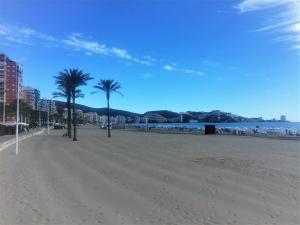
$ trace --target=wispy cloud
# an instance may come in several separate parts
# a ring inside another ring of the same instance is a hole
[[[183,73],[188,74],[195,76],[201,76],[205,74],[203,72],[190,69],[185,68],[181,68],[177,67],[178,66],[174,63],[170,64],[168,64],[163,66],[163,69],[170,72],[174,71]]]
[[[73,33],[73,34],[67,37],[68,38],[61,41],[61,42],[66,45],[66,46],[71,47],[76,50],[83,50],[88,51],[91,53],[99,54],[108,55],[108,51],[107,47],[103,44],[99,44],[98,42],[92,41],[88,41],[84,40],[81,38],[81,34],[75,33]]]
[[[16,26],[9,26],[0,24],[0,36],[3,40],[4,41],[27,45],[42,45],[46,46],[53,45],[57,43],[57,40],[53,37],[34,30],[29,28]]]
[[[66,39],[62,40],[63,43],[69,47],[73,48],[75,50],[82,50],[87,51],[91,53],[103,55],[108,56],[114,56],[122,59],[141,64],[148,65],[153,65],[152,61],[135,57],[134,57],[125,49],[114,47],[108,47],[104,44],[100,43],[99,42],[85,39],[82,34],[77,33],[73,33],[73,34],[67,37]]]
[[[94,55],[90,52],[85,52],[85,55],[90,56]]]
[[[88,56],[99,55],[118,58],[126,61],[148,66],[155,65],[162,66],[162,60],[156,59],[149,55],[140,56],[138,57],[131,54],[126,49],[113,46],[108,46],[105,44],[97,41],[90,38],[86,38],[83,34],[79,33],[73,33],[69,35],[64,38],[58,38],[35,30],[27,27],[19,26],[13,26],[4,24],[0,24],[0,42],[2,46],[8,43],[14,43],[31,46],[55,47],[56,48],[69,49],[73,51],[79,51]],[[181,72],[187,74],[200,76],[204,73],[195,70],[183,68],[178,68],[175,63],[171,63],[162,67],[168,71],[174,71]],[[150,74],[144,76],[146,77],[150,77]]]
[[[66,48],[74,50],[83,51],[87,55],[97,54],[120,58],[129,61],[140,64],[147,65],[152,65],[156,60],[150,56],[146,56],[140,58],[132,56],[127,50],[121,48],[113,47],[109,47],[104,44],[98,42],[93,40],[86,39],[82,34],[78,33],[74,33],[70,35],[63,39],[59,39],[27,27],[6,25],[0,24],[0,41],[5,42],[16,43],[26,45],[34,46],[55,47]]]
[[[244,12],[245,12],[260,10],[275,7],[289,3],[294,2],[296,2],[296,0],[245,0],[236,5],[235,7],[239,9],[239,11],[243,13]]]
[[[170,65],[164,65],[163,68],[164,70],[171,71],[175,71],[176,69],[174,66]]]
[[[283,41],[291,43],[292,48],[296,49],[300,49],[300,0],[244,0],[234,7],[238,9],[240,13],[254,12],[258,10],[268,10],[268,12],[271,12],[266,18],[264,25],[251,31],[258,32],[271,33],[276,35],[275,41],[281,42]],[[277,10],[271,11],[270,8],[275,9],[279,9]],[[279,14],[278,10],[282,11]]]

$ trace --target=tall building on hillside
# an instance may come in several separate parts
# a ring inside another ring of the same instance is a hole
[[[95,112],[87,112],[89,113],[84,113],[83,116],[84,120],[88,123],[97,123],[99,119],[98,117],[100,116]]]
[[[48,112],[49,110],[50,115],[55,115],[53,114],[57,113],[57,109],[56,104],[54,100],[46,99],[40,99],[38,107],[38,110],[44,112]]]
[[[22,94],[23,101],[33,109],[35,109],[35,102],[36,104],[35,97],[35,89],[31,87],[27,86],[25,87],[23,87]]]
[[[146,123],[162,123],[167,122],[167,118],[166,118],[159,114],[146,114],[143,118],[142,120]]]
[[[79,121],[79,119],[83,119],[83,115],[84,115],[83,111],[79,109],[76,109],[76,111],[75,109],[76,117]]]
[[[6,104],[9,104],[16,100],[17,96],[17,86],[19,83],[19,93],[23,92],[22,91],[22,72],[23,74],[22,66],[16,62],[12,60],[6,55],[2,53],[0,53],[0,101],[1,109],[0,113],[1,117],[0,120],[4,122],[6,121],[5,108],[6,108]],[[16,120],[13,116],[6,119],[10,121]]]
[[[285,115],[281,115],[280,117],[280,121],[286,121],[287,120]]]

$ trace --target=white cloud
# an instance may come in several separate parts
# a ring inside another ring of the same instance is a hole
[[[149,55],[147,55],[142,58],[150,62],[154,62],[153,63],[157,61],[157,60]]]
[[[172,71],[176,70],[176,68],[170,65],[165,65],[163,68],[163,69],[168,71]]]
[[[3,41],[10,42],[27,45],[39,45],[48,46],[51,44],[55,44],[57,40],[53,37],[49,35],[44,34],[35,30],[29,28],[17,26],[11,26],[0,24],[0,40],[2,37]]]
[[[292,49],[300,49],[300,44],[292,46]]]
[[[237,5],[236,4],[236,8],[238,8],[241,13],[246,12],[260,10],[268,8],[276,7],[284,4],[296,2],[296,0],[245,0],[243,1]]]
[[[174,63],[172,64],[168,64],[163,66],[163,69],[169,71],[169,72],[174,71],[180,72],[182,73],[189,74],[195,76],[195,75],[200,76],[204,75],[204,73],[200,71],[192,70],[193,69],[180,68],[176,67],[176,64]]]
[[[300,22],[298,23],[296,23],[289,26],[284,29],[284,31],[289,32],[296,32],[296,33],[300,32]]]
[[[251,31],[258,32],[270,33],[277,36],[273,40],[282,42],[283,41],[292,43],[293,48],[297,49],[300,44],[300,0],[245,0],[236,6],[241,13],[252,12],[259,10],[266,10],[274,7],[276,11],[268,10],[269,14],[266,17],[264,26]],[[282,11],[279,14],[278,10]]]
[[[125,59],[132,60],[131,54],[130,56],[127,51],[125,49],[113,48],[111,49],[111,53],[121,58]]]
[[[98,42],[92,41],[87,41],[82,39],[80,34],[76,33],[74,33],[71,35],[66,39],[62,40],[62,42],[66,45],[70,47],[74,47],[77,50],[86,50],[95,53],[99,54],[108,55],[109,50],[108,50],[104,44],[99,44]]]
[[[133,62],[140,64],[147,65],[152,65],[153,63],[149,61],[135,57],[129,54],[127,50],[115,47],[108,47],[104,44],[95,41],[87,40],[82,37],[82,34],[74,33],[62,42],[67,45],[67,46],[72,47],[76,50],[82,50],[89,51],[93,53],[98,54],[109,56],[113,56]]]
[[[16,43],[26,45],[49,47],[63,48],[78,51],[82,51],[85,55],[89,56],[96,55],[101,55],[118,58],[139,64],[148,65],[148,66],[158,64],[162,60],[158,60],[149,55],[146,55],[142,57],[137,57],[130,54],[126,49],[115,47],[109,47],[106,45],[97,41],[86,38],[80,33],[74,33],[64,38],[60,39],[35,30],[27,27],[6,25],[0,23],[0,42],[2,46],[8,43]],[[171,63],[164,66],[164,69],[168,71],[176,71],[188,74],[195,75],[203,75],[202,72],[189,69],[183,69],[177,68],[176,63]]]
[[[100,43],[96,41],[85,39],[81,33],[74,33],[70,35],[64,39],[58,39],[46,34],[42,33],[30,28],[18,26],[13,26],[0,24],[0,41],[4,43],[5,42],[11,42],[26,45],[32,45],[49,47],[53,47],[68,48],[74,50],[84,51],[84,54],[88,55],[97,54],[116,57],[136,63],[146,65],[154,65],[155,59],[150,56],[146,56],[142,58],[134,57],[129,54],[127,50],[115,47],[108,47],[104,44]]]
[[[195,75],[201,76],[205,74],[204,73],[200,71],[197,71],[189,69],[180,69],[178,70],[184,73]]]

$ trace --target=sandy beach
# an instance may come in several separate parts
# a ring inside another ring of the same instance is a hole
[[[93,129],[78,129],[78,143],[61,136],[63,131],[51,131],[50,135],[35,136],[20,143],[20,152],[18,156],[14,155],[14,145],[0,152],[0,225],[13,224],[132,224],[201,224],[205,225],[222,224],[231,225],[258,224],[256,225],[269,224],[277,225],[300,224],[300,163],[300,142],[295,140],[284,140],[239,136],[206,136],[150,133],[112,130],[112,139],[106,138],[106,131]]]

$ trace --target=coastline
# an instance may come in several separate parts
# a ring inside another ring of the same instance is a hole
[[[209,134],[212,135],[219,135],[240,136],[255,137],[266,138],[270,138],[282,140],[300,140],[300,137],[298,133],[295,135],[290,135],[281,133],[271,134],[270,133],[254,132],[254,129],[250,129],[250,127],[248,130],[236,128],[228,129],[230,128],[217,128],[216,126],[215,134]],[[166,126],[167,127],[162,127],[148,126],[150,127],[142,126],[125,126],[124,130],[129,131],[145,132],[149,132],[167,134],[175,134],[196,135],[205,135],[205,132],[203,128],[199,129],[200,128],[191,128],[183,127],[185,128]]]

